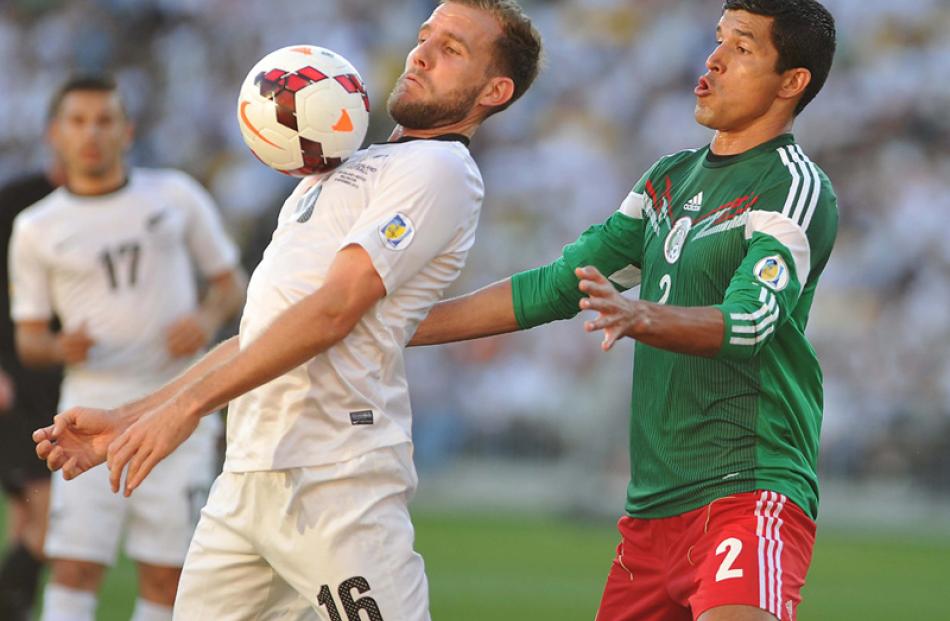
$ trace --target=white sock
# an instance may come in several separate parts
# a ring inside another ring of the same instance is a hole
[[[135,607],[134,612],[130,621],[172,621],[172,608],[151,602],[138,598]]]
[[[95,621],[95,615],[97,604],[97,593],[72,589],[49,582],[44,591],[42,615],[40,621]]]

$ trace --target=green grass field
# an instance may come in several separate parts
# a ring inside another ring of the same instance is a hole
[[[536,621],[575,621],[592,619],[616,541],[613,524],[536,519],[523,516],[494,516],[426,514],[415,516],[418,548],[426,560],[430,583],[433,618],[439,621]],[[938,597],[950,575],[950,540],[878,536],[872,533],[841,533],[827,529],[820,531],[814,561],[799,616],[799,621],[890,621],[903,618],[929,620],[948,619],[946,608]],[[98,617],[99,621],[128,621],[134,600],[134,570],[125,559],[110,574],[103,593]]]

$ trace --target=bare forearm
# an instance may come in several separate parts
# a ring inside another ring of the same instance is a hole
[[[62,365],[64,361],[64,353],[56,336],[51,332],[35,332],[25,333],[17,330],[16,337],[16,346],[17,354],[24,366],[32,368],[47,368]]]
[[[286,373],[333,346],[347,335],[362,315],[362,312],[344,313],[340,304],[333,300],[334,292],[322,289],[285,311],[255,340],[222,364],[211,369],[179,395],[183,406],[189,411],[199,415],[207,414],[218,404],[227,402],[256,388]]]
[[[235,356],[240,351],[239,338],[235,336],[224,341],[210,351],[179,376],[158,390],[137,401],[122,406],[119,410],[120,415],[133,421],[138,419],[142,414],[168,401],[178,395],[189,386],[194,383],[214,369],[220,366]],[[213,411],[224,406],[226,402],[221,402],[208,411]]]
[[[520,329],[515,317],[510,279],[506,279],[472,293],[444,301],[434,306],[428,316],[420,325],[410,342],[410,346],[432,345],[473,339],[511,332]]]
[[[656,348],[679,353],[707,357],[714,357],[719,353],[722,343],[724,328],[722,313],[714,307],[681,307],[661,305],[648,302],[636,301],[637,318],[625,332],[625,335]]]

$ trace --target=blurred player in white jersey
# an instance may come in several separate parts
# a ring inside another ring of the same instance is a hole
[[[421,557],[413,551],[414,536],[407,506],[417,481],[412,459],[411,414],[402,352],[417,326],[461,270],[473,239],[483,197],[482,177],[466,146],[484,118],[507,107],[527,89],[537,74],[541,47],[540,34],[512,0],[447,0],[424,23],[388,104],[397,126],[389,142],[365,148],[329,175],[305,179],[284,205],[274,236],[251,280],[239,337],[221,345],[181,378],[143,400],[112,411],[78,408],[59,416],[55,425],[36,432],[38,454],[70,478],[108,457],[114,489],[119,489],[121,472],[128,466],[123,492],[132,493],[151,469],[191,434],[202,416],[230,400],[226,469],[216,482],[189,551],[175,607],[176,621],[286,619],[421,621],[429,620],[427,583]]]
[[[86,403],[110,408],[143,396],[183,372],[207,344],[222,323],[237,312],[243,299],[243,277],[237,268],[237,249],[226,235],[210,196],[191,177],[173,170],[127,169],[123,157],[132,140],[132,127],[111,77],[93,76],[70,79],[53,98],[50,113],[50,141],[65,169],[66,185],[17,215],[10,246],[11,309],[18,353],[25,366],[66,365],[59,410]],[[140,590],[133,621],[167,621],[198,512],[214,474],[214,453],[219,421],[209,416],[178,453],[162,464],[133,500],[111,494],[107,467],[98,467],[77,482],[54,476],[46,550],[53,575],[44,595],[43,621],[93,621],[97,594],[105,568],[113,562],[123,533],[126,553],[138,563]],[[195,271],[208,281],[208,291],[199,303]],[[58,315],[63,329],[54,333],[49,320]]]

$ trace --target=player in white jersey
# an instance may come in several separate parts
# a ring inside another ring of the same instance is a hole
[[[66,364],[59,410],[82,404],[113,407],[145,395],[183,372],[226,319],[238,312],[243,296],[243,277],[237,269],[238,252],[225,233],[209,194],[189,176],[173,170],[128,169],[122,160],[133,133],[112,80],[105,77],[82,77],[68,81],[52,100],[50,142],[65,166],[66,184],[16,217],[10,248],[11,314],[15,324],[17,350],[25,365]],[[123,532],[127,554],[139,564],[140,596],[133,619],[139,621],[170,620],[179,575],[200,508],[215,473],[214,449],[220,422],[209,416],[177,454],[159,466],[141,497],[126,499],[111,493],[107,467],[100,466],[76,482],[54,476],[46,554],[51,560],[52,579],[44,594],[43,621],[92,621],[95,613],[97,591],[106,567],[113,562]],[[199,303],[195,271],[208,280],[209,290]],[[54,334],[49,323],[53,315],[60,319],[62,330]]]
[[[108,457],[114,490],[127,466],[124,493],[133,492],[152,468],[189,436],[202,415],[230,400],[226,471],[217,479],[189,550],[175,607],[176,621],[286,619],[421,621],[429,619],[427,586],[422,559],[413,550],[413,531],[407,506],[417,484],[412,459],[410,408],[402,352],[419,322],[460,272],[472,242],[483,196],[482,178],[467,150],[468,140],[486,117],[507,107],[526,90],[537,74],[541,45],[539,33],[512,0],[447,0],[420,28],[418,41],[389,100],[389,111],[397,125],[389,142],[364,149],[331,174],[304,180],[284,205],[274,236],[251,280],[239,338],[222,344],[182,377],[142,401],[110,411],[79,408],[58,416],[54,426],[36,431],[37,453],[70,478]]]

